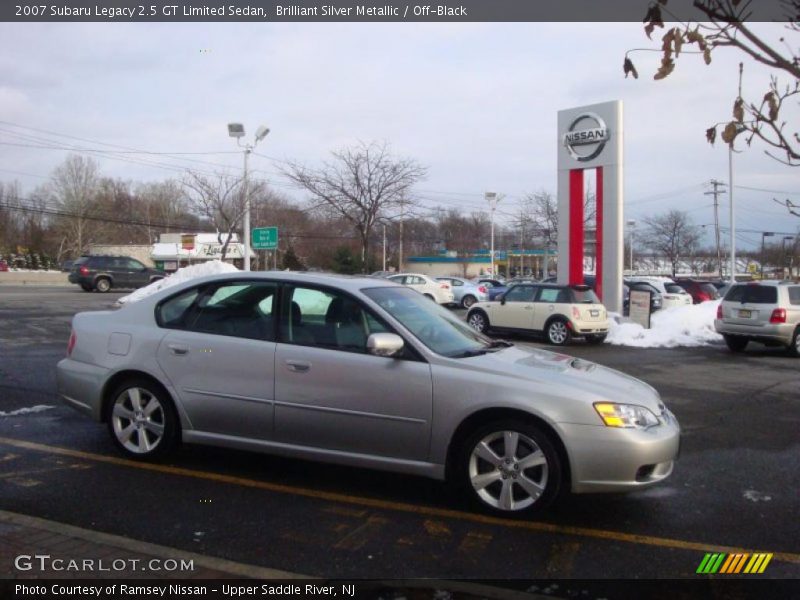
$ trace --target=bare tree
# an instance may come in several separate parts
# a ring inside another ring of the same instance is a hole
[[[362,267],[366,269],[370,236],[378,218],[398,207],[402,201],[408,202],[407,197],[412,186],[426,175],[426,169],[410,159],[393,157],[387,144],[374,142],[367,144],[362,142],[352,147],[331,152],[333,159],[316,170],[291,162],[282,172],[297,185],[310,193],[316,202],[342,217],[354,227],[360,239]]]
[[[88,244],[91,233],[97,228],[97,221],[92,219],[97,211],[97,194],[99,186],[98,166],[93,159],[77,155],[70,155],[53,173],[50,188],[57,208],[68,215],[59,218],[59,227],[63,237],[65,250],[75,256],[80,255]]]
[[[669,29],[662,37],[662,64],[654,76],[656,80],[664,79],[673,72],[677,60],[681,53],[687,53],[683,46],[696,48],[688,53],[702,54],[706,64],[711,64],[714,49],[727,47],[736,49],[765,66],[771,71],[769,84],[763,96],[756,100],[746,100],[741,93],[742,64],[739,68],[739,92],[733,103],[732,120],[709,127],[706,131],[707,140],[713,145],[720,127],[723,141],[732,146],[738,135],[745,134],[748,146],[756,137],[768,146],[766,154],[789,166],[800,166],[800,137],[797,130],[787,131],[788,123],[780,117],[786,101],[800,93],[800,50],[789,42],[790,35],[800,33],[800,0],[781,0],[787,20],[786,33],[775,40],[769,40],[753,31],[746,21],[752,16],[750,0],[695,0],[693,4],[700,12],[703,23],[688,22]],[[645,32],[649,39],[656,28],[664,28],[662,10],[670,16],[666,7],[668,0],[651,3],[645,18]],[[629,56],[632,51],[627,51],[624,63],[624,73],[638,79],[638,73]]]
[[[207,177],[190,171],[183,181],[190,207],[207,220],[216,228],[218,240],[222,247],[221,254],[221,260],[225,259],[233,234],[239,227],[245,211],[245,201],[242,191],[242,179],[221,174],[211,177]],[[260,184],[249,182],[249,193],[256,194]]]
[[[522,207],[518,219],[524,219],[526,224],[533,229],[532,233],[536,234],[548,245],[556,245],[558,238],[558,204],[556,198],[549,192],[542,190],[525,195],[522,200]],[[596,217],[596,211],[595,194],[587,193],[584,198],[584,226],[594,222]]]
[[[678,265],[682,258],[694,256],[701,237],[700,229],[692,223],[688,213],[673,209],[663,214],[643,219],[648,229],[645,245],[652,250],[668,259],[671,265],[672,276],[676,275]]]

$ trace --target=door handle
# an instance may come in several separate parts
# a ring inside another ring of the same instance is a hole
[[[171,353],[177,356],[183,356],[189,354],[189,348],[184,346],[173,344],[168,344],[168,348],[169,348]]]
[[[309,362],[296,360],[285,360],[287,367],[290,371],[300,373],[310,371],[311,365]]]
[[[524,306],[524,309],[527,310],[532,310],[533,308],[533,306],[531,305],[528,305]]]

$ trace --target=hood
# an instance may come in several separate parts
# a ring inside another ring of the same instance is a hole
[[[479,371],[491,376],[509,377],[540,386],[551,394],[574,398],[578,396],[590,403],[604,401],[636,404],[647,408],[658,416],[663,412],[664,406],[657,391],[650,385],[632,376],[587,360],[535,348],[525,349],[514,346],[489,354],[463,359],[456,359],[469,369]]]

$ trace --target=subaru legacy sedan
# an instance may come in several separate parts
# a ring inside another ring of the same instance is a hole
[[[108,425],[112,441],[126,456],[150,460],[167,454],[181,442],[208,444],[450,480],[479,507],[501,514],[537,513],[565,492],[603,492],[635,490],[658,483],[671,475],[679,446],[680,426],[653,388],[639,380],[588,361],[490,339],[413,289],[381,279],[305,273],[241,273],[207,276],[178,284],[115,311],[78,313],[74,318],[66,356],[57,366],[59,395],[71,406]]]

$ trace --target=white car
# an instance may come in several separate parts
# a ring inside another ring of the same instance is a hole
[[[450,282],[438,281],[424,274],[412,273],[404,273],[402,274],[394,275],[387,278],[388,280],[405,285],[414,289],[431,299],[442,305],[454,303],[454,295]]]
[[[662,295],[663,309],[679,306],[692,305],[693,301],[691,295],[671,279],[666,277],[629,277],[625,280],[633,283],[642,282],[652,285]]]

